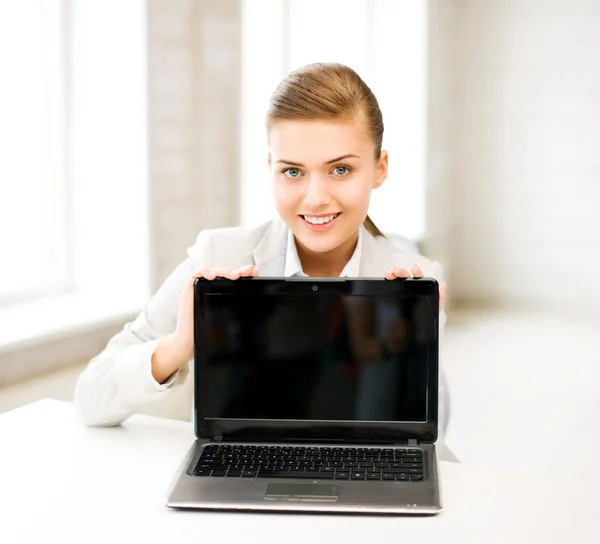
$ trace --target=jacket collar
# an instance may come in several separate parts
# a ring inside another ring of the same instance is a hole
[[[253,252],[254,264],[261,277],[284,277],[285,260],[288,236],[288,227],[282,219],[277,216],[268,226],[263,236]],[[364,229],[362,240],[361,256],[359,269],[361,277],[383,277],[385,271],[389,270],[394,266],[406,266],[407,256],[390,241],[382,237],[374,237]]]

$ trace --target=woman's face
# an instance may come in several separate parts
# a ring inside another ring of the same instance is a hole
[[[368,132],[366,123],[359,116],[355,121],[339,122],[321,120],[301,121],[287,120],[274,123],[269,134],[269,162],[274,182],[275,205],[280,215],[290,228],[298,241],[309,251],[321,253],[331,251],[356,238],[359,227],[366,218],[372,189],[379,187],[384,182],[387,175],[387,152],[382,151],[379,159],[375,159],[375,146]]]

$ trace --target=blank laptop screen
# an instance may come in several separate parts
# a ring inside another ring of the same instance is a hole
[[[206,418],[297,420],[426,421],[427,411],[427,297],[417,295],[375,296],[327,294],[317,296],[248,294],[239,295],[209,294],[204,298],[203,345],[205,369]]]

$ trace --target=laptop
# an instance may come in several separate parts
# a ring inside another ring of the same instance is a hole
[[[441,509],[436,448],[438,421],[438,282],[430,278],[393,280],[332,278],[259,278],[195,280],[194,439],[168,490],[166,505],[171,508],[220,510],[402,514],[437,514]]]

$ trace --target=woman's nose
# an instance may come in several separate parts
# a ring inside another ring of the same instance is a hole
[[[307,207],[315,210],[328,205],[331,199],[325,181],[318,176],[311,176],[306,185],[306,191],[304,197],[304,202]]]

